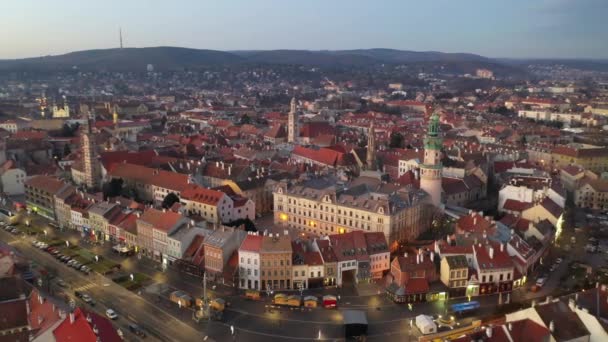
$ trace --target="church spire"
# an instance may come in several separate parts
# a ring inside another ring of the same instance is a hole
[[[372,118],[368,131],[367,157],[366,163],[369,170],[375,170],[376,166],[376,153],[375,130],[375,123]]]

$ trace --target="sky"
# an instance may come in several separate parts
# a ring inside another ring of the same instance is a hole
[[[220,50],[253,50],[286,49],[332,50],[362,48],[390,48],[420,51],[466,52],[492,57],[537,58],[608,58],[608,0],[337,0],[33,0],[4,0],[0,10],[0,59],[31,57],[59,54],[81,50],[119,47],[119,27],[122,27],[125,47],[174,46]]]

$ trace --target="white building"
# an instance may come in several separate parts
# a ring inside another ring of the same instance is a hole
[[[26,173],[24,170],[15,167],[13,161],[7,161],[0,169],[1,174],[0,177],[2,189],[2,192],[10,196],[15,195],[23,195],[25,190],[24,185],[26,178]]]
[[[260,271],[260,250],[262,246],[263,236],[251,233],[245,237],[238,250],[239,266],[239,288],[244,289],[250,289],[261,290]]]

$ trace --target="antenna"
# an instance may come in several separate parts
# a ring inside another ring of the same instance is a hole
[[[119,35],[120,45],[120,49],[124,48],[123,47],[122,31],[121,27],[119,27]]]

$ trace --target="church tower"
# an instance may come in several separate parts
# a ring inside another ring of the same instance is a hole
[[[435,207],[440,207],[441,203],[442,181],[442,170],[441,157],[442,139],[439,135],[439,116],[434,112],[430,119],[428,126],[427,134],[424,140],[424,161],[420,168],[421,175],[420,188],[425,191],[430,195],[432,202]]]
[[[298,138],[298,127],[296,107],[296,100],[294,96],[291,100],[290,106],[290,110],[288,116],[288,142],[291,143],[296,143]]]
[[[375,131],[375,127],[374,120],[372,120],[369,127],[368,134],[367,155],[366,162],[368,170],[376,170],[376,152]]]
[[[90,118],[87,118],[81,139],[82,147],[81,145],[82,151],[83,165],[85,180],[85,184],[88,189],[99,189],[101,173],[95,143],[95,139],[93,134],[91,125],[92,125]]]

